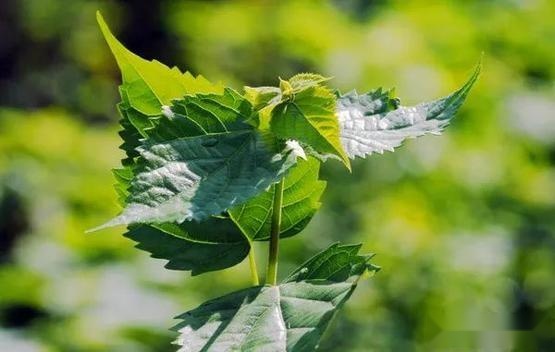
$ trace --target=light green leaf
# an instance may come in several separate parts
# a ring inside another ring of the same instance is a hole
[[[271,112],[276,105],[280,102],[282,97],[280,88],[265,86],[261,87],[252,87],[244,86],[244,96],[252,105],[255,112],[251,117],[250,122],[251,124],[261,130],[269,130],[269,125],[271,117]]]
[[[288,81],[293,91],[293,93],[297,93],[301,91],[311,87],[315,87],[331,79],[318,74],[310,73],[300,73],[291,77]]]
[[[144,225],[133,226],[124,236],[138,242],[136,247],[149,252],[153,258],[169,260],[165,267],[174,270],[192,270],[192,275],[196,275],[211,271],[224,269],[240,263],[248,254],[250,247],[250,243],[238,229],[232,221],[226,218],[212,217],[200,223],[192,221],[184,222],[180,224]]]
[[[369,270],[374,271],[374,267],[368,263],[369,257],[357,255],[359,246],[340,246],[336,244],[321,252],[294,272],[306,272],[302,280],[291,278],[278,286],[253,287],[211,300],[177,318],[183,321],[174,328],[180,335],[175,343],[182,347],[178,350],[182,352],[213,351],[245,351],[306,352],[315,350],[324,332],[334,316],[354,291],[361,275]],[[341,276],[334,274],[339,267],[344,274]]]
[[[254,125],[260,129],[270,129],[271,111],[280,103],[291,98],[293,94],[296,94],[311,87],[316,87],[330,79],[317,74],[307,73],[301,73],[292,77],[287,81],[280,79],[280,87],[263,86],[261,87],[252,87],[244,86],[245,97],[252,105],[257,114],[253,117]]]
[[[326,87],[318,85],[313,85],[303,89],[296,94],[292,84],[289,99],[284,93],[284,100],[273,109],[271,115],[270,128],[275,135],[284,139],[293,139],[308,145],[318,153],[336,156],[350,169],[349,160],[342,147],[339,134],[339,124],[336,115],[336,102],[334,94]]]
[[[114,187],[118,196],[118,201],[121,206],[125,208],[127,198],[129,194],[129,188],[134,175],[133,169],[133,165],[127,165],[120,168],[116,168],[112,169],[112,173],[116,181]]]
[[[363,157],[376,152],[392,151],[408,138],[415,138],[427,134],[440,134],[454,116],[462,104],[479,75],[481,65],[479,64],[470,78],[459,90],[444,98],[410,107],[398,106],[392,107],[392,101],[388,94],[379,90],[375,90],[363,95],[359,95],[354,91],[339,97],[337,103],[337,110],[341,132],[341,142],[345,151],[350,158]]]
[[[281,100],[281,90],[276,87],[267,86],[259,87],[253,87],[245,86],[244,89],[245,94],[245,98],[250,102],[255,110],[261,109],[269,105],[273,105],[279,103]]]
[[[188,73],[182,74],[176,67],[170,68],[155,60],[149,61],[143,59],[125,48],[110,31],[101,14],[97,11],[97,21],[122,73],[123,87],[127,95],[129,106],[141,113],[148,116],[155,116],[160,114],[161,105],[170,105],[172,99],[179,98],[186,94],[205,93],[223,93],[223,86],[212,84],[201,76],[196,78]]]
[[[287,237],[295,235],[304,229],[320,206],[319,199],[325,188],[326,182],[318,180],[320,162],[313,158],[306,160],[298,160],[297,165],[290,169],[285,177],[284,182],[282,217],[280,237]],[[268,190],[240,205],[232,208],[228,211],[232,220],[236,223],[246,236],[253,240],[267,240],[270,235],[273,199],[275,195],[275,185],[271,185]]]

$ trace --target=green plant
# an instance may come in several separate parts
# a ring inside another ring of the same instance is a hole
[[[316,74],[304,73],[279,82],[279,87],[245,87],[242,93],[154,61],[147,61],[127,50],[110,32],[99,13],[98,22],[122,72],[123,84],[119,87],[122,100],[118,105],[125,156],[121,168],[114,170],[117,191],[124,210],[120,215],[96,229],[124,224],[129,228],[125,236],[137,242],[137,247],[168,261],[166,268],[191,271],[193,275],[228,268],[248,258],[251,265],[252,287],[209,301],[178,317],[182,320],[175,328],[180,334],[176,342],[183,351],[314,351],[333,317],[353,292],[361,278],[380,269],[369,262],[373,255],[358,255],[360,245],[333,244],[307,261],[281,282],[277,283],[279,239],[296,235],[303,230],[320,206],[319,199],[327,183],[318,179],[320,163],[330,158],[339,160],[350,170],[350,159],[393,150],[405,139],[442,131],[460,107],[479,74],[480,64],[464,86],[445,98],[411,107],[402,106],[391,90],[376,89],[365,94],[332,92],[326,85],[328,78]],[[269,256],[265,285],[260,285],[253,246],[253,241],[269,241]]]

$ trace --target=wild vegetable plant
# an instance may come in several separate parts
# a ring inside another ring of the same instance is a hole
[[[111,33],[101,15],[97,14],[98,24],[121,70],[123,82],[119,88],[121,101],[118,106],[125,157],[120,168],[113,170],[117,182],[115,186],[123,209],[121,214],[96,229],[119,225],[128,226],[125,236],[137,242],[137,248],[150,252],[153,257],[167,260],[167,269],[191,271],[192,275],[229,268],[249,258],[253,286],[209,301],[179,316],[180,322],[173,328],[180,334],[175,343],[184,351],[313,351],[336,313],[350,297],[361,278],[377,271],[378,267],[370,263],[371,255],[359,255],[360,245],[335,243],[308,260],[278,284],[277,280],[279,239],[297,235],[304,229],[319,208],[326,182],[319,179],[320,164],[328,159],[337,159],[350,171],[350,159],[393,150],[406,139],[429,134],[440,134],[461,106],[479,74],[480,64],[462,87],[447,97],[410,107],[402,106],[391,90],[376,89],[362,95],[354,91],[344,94],[327,87],[329,79],[318,74],[302,73],[285,80],[279,79],[278,87],[245,87],[241,92],[155,61],[147,61],[127,50]],[[264,285],[260,284],[253,245],[254,241],[269,241],[269,257]]]

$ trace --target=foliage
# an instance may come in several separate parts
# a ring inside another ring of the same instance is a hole
[[[120,111],[124,152],[123,169],[115,170],[116,189],[124,205],[121,215],[93,230],[119,225],[128,225],[126,236],[138,242],[137,247],[148,251],[155,257],[168,260],[167,269],[190,270],[193,275],[233,266],[249,255],[254,287],[212,300],[181,317],[179,344],[183,351],[236,350],[310,351],[315,349],[331,319],[352,293],[361,276],[377,269],[369,262],[370,256],[357,255],[360,246],[334,245],[309,260],[280,285],[276,282],[279,238],[298,234],[316,213],[325,184],[318,179],[319,163],[331,157],[341,160],[350,170],[350,158],[393,149],[405,139],[430,133],[439,134],[458,110],[478,76],[481,64],[462,88],[445,98],[410,108],[400,106],[398,100],[380,89],[363,95],[334,93],[326,84],[328,79],[320,75],[305,73],[280,81],[279,87],[246,87],[243,94],[180,71],[155,61],[147,61],[128,51],[111,33],[99,12],[98,22],[122,72]],[[252,243],[256,241],[270,241],[266,285],[260,287]]]
[[[480,70],[479,65],[472,76],[464,86],[449,96],[438,100],[411,107],[398,106],[399,101],[390,97],[391,91],[382,91],[381,88],[360,96],[354,91],[339,97],[337,111],[338,117],[342,132],[341,136],[342,142],[349,157],[353,158],[357,156],[364,157],[375,152],[382,153],[386,150],[392,151],[401,144],[403,140],[420,136],[427,133],[438,134],[449,124],[450,120],[464,101],[472,86],[478,77]]]
[[[323,163],[319,177],[328,181],[320,209],[300,235],[286,240],[280,255],[280,279],[330,242],[364,243],[361,253],[375,252],[386,272],[360,284],[334,321],[319,351],[398,351],[554,350],[555,252],[555,176],[553,108],[555,66],[554,1],[430,2],[426,0],[362,2],[284,0],[254,3],[240,1],[212,2],[160,0],[157,6],[107,0],[28,0],[0,2],[0,53],[3,69],[0,75],[0,187],[0,351],[167,351],[175,333],[166,331],[174,314],[249,285],[249,261],[225,270],[192,277],[186,272],[163,269],[163,260],[148,259],[148,253],[134,249],[119,227],[84,236],[83,231],[116,214],[119,208],[109,171],[123,156],[113,104],[118,100],[119,71],[95,21],[94,10],[101,8],[117,37],[137,54],[198,72],[241,91],[243,84],[272,86],[279,75],[285,79],[297,72],[319,72],[334,79],[329,84],[346,92],[355,87],[361,94],[374,86],[394,87],[406,107],[453,90],[464,78],[469,64],[484,51],[486,70],[444,136],[405,141],[395,152],[351,161],[352,175],[338,162]],[[255,242],[260,266],[264,263],[264,242]]]
[[[179,316],[183,321],[174,327],[180,334],[177,344],[183,347],[179,351],[200,350],[209,350],[220,351],[237,350],[256,351],[260,350],[283,351],[313,351],[336,313],[353,292],[361,276],[368,271],[374,272],[379,269],[368,262],[371,257],[358,255],[360,245],[345,246],[334,244],[305,262],[278,286],[256,286],[209,301],[194,309]]]

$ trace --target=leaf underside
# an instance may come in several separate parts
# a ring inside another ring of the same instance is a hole
[[[410,107],[401,106],[397,107],[393,104],[388,92],[384,92],[380,89],[372,91],[366,94],[360,95],[353,91],[344,95],[340,95],[337,102],[337,112],[341,133],[341,142],[345,151],[350,158],[364,157],[373,153],[382,153],[386,151],[392,151],[408,138],[415,138],[427,134],[440,134],[454,116],[462,104],[479,75],[482,64],[479,64],[470,78],[459,90],[444,98]]]
[[[191,271],[192,275],[196,275],[211,271],[224,269],[238,264],[247,256],[251,245],[230,219],[213,217],[200,223],[194,222],[185,222],[180,224],[140,225],[133,226],[124,236],[129,238],[137,243],[136,247],[151,253],[152,258],[164,259],[168,261],[165,268],[175,270],[184,270]]]
[[[290,169],[284,179],[282,217],[280,237],[290,237],[302,231],[309,222],[320,206],[319,199],[325,188],[326,182],[318,180],[319,162],[312,157],[305,161],[298,160],[297,165]],[[275,195],[275,185],[271,185],[268,190],[240,205],[230,209],[229,213],[232,219],[251,240],[268,240],[270,236],[273,200]]]
[[[216,351],[244,351],[307,352],[315,349],[333,317],[353,292],[360,276],[368,271],[376,271],[376,267],[368,263],[371,256],[357,255],[360,245],[334,245],[316,255],[293,272],[291,276],[278,286],[262,286],[245,289],[204,303],[197,308],[179,316],[182,321],[173,328],[180,334],[175,343],[180,346],[179,352]]]
[[[224,269],[240,263],[247,255],[251,245],[249,240],[268,240],[271,221],[271,208],[275,186],[272,185],[268,190],[239,206],[232,208],[229,212],[232,219],[212,217],[201,222],[187,221],[180,224],[142,225],[133,226],[124,236],[138,243],[136,247],[150,253],[153,258],[164,259],[168,261],[166,268],[174,270],[190,270],[194,276],[209,271]],[[285,176],[285,182],[282,231],[279,236],[288,237],[297,234],[307,225],[320,205],[319,198],[325,187],[325,182],[318,180],[319,163],[311,157],[308,161],[300,161]]]

